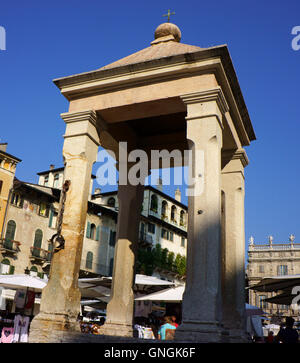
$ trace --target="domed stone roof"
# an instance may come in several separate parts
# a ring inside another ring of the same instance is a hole
[[[175,24],[167,22],[168,23],[164,23],[158,26],[155,31],[155,39],[156,39],[170,35],[173,35],[176,41],[179,42],[180,42],[181,38],[181,32],[180,30]]]
[[[177,55],[197,52],[203,49],[199,47],[180,43],[181,37],[181,31],[175,24],[171,23],[163,23],[156,28],[154,36],[155,40],[151,42],[151,46],[143,49],[139,51],[121,59],[117,61],[100,68],[102,70],[109,69],[141,63],[149,61]]]

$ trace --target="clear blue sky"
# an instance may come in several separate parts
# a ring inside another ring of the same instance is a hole
[[[227,44],[236,70],[257,138],[246,150],[251,163],[246,169],[246,239],[253,235],[256,241],[266,241],[269,234],[274,234],[274,242],[287,241],[290,233],[296,234],[296,242],[300,243],[300,225],[299,210],[300,206],[299,171],[300,101],[299,97],[300,75],[300,51],[294,51],[291,46],[293,26],[300,25],[300,0],[253,0],[201,1],[197,0],[181,1],[108,1],[82,0],[22,1],[11,0],[0,2],[0,26],[5,27],[7,36],[7,51],[0,51],[0,131],[1,142],[8,142],[8,152],[24,160],[18,166],[16,176],[22,180],[37,182],[36,172],[48,169],[51,163],[61,167],[64,124],[59,115],[67,111],[68,103],[51,81],[56,78],[96,69],[148,46],[152,40],[155,28],[166,19],[162,17],[169,8],[177,14],[170,19],[181,28],[183,43],[205,47]],[[164,191],[174,193],[175,187]]]

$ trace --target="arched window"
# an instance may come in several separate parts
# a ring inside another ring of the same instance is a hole
[[[109,197],[107,204],[109,207],[113,207],[114,209],[115,205],[115,198],[111,197],[110,199]]]
[[[158,199],[156,195],[154,194],[152,194],[151,199],[150,209],[155,212],[157,212],[158,208]]]
[[[167,219],[167,215],[168,205],[167,201],[164,200],[162,203],[162,207],[161,214],[162,219]]]
[[[181,209],[180,216],[180,226],[185,226],[186,222],[185,221],[185,212],[182,210]]]
[[[176,222],[177,212],[176,206],[173,205],[171,209],[171,221]]]
[[[36,257],[40,257],[40,250],[42,245],[43,233],[40,229],[37,229],[35,233],[34,243],[33,247],[34,247],[32,251],[32,255]]]
[[[37,276],[38,274],[38,268],[36,266],[32,266],[30,269],[29,275],[33,276]]]
[[[86,268],[91,269],[92,269],[93,261],[93,253],[90,251],[87,252],[86,263]]]
[[[54,188],[58,188],[59,186],[59,174],[58,173],[54,175],[54,182],[53,186]]]
[[[10,220],[7,224],[6,234],[5,237],[5,241],[4,243],[6,248],[11,249],[12,249],[14,238],[15,238],[16,224],[14,220]]]
[[[0,273],[3,274],[9,274],[10,270],[10,261],[8,259],[4,259],[1,261],[0,268]]]
[[[96,228],[95,224],[92,223],[90,226],[90,238],[95,240],[96,234]]]

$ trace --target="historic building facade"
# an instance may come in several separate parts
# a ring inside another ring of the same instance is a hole
[[[249,287],[258,283],[262,278],[266,277],[290,275],[300,274],[300,243],[294,243],[295,236],[291,235],[289,239],[289,243],[273,243],[273,237],[269,236],[269,243],[265,244],[254,244],[254,240],[251,236],[248,251],[248,256],[247,275]],[[294,316],[298,319],[298,313],[293,311],[289,306],[285,305],[271,304],[264,300],[278,294],[277,293],[257,292],[249,288],[249,303],[257,306],[261,308],[266,312],[267,316],[273,320],[285,316]]]
[[[6,152],[7,147],[7,143],[0,143],[0,228],[1,244],[3,243],[2,238],[3,238],[2,233],[3,224],[7,206],[7,202],[10,197],[11,189],[12,188],[17,164],[22,160]]]
[[[49,170],[38,173],[39,179],[37,184],[22,182],[15,179],[5,214],[5,221],[1,248],[0,273],[10,273],[21,274],[25,272],[42,277],[49,272],[50,264],[53,253],[53,245],[50,238],[57,232],[57,223],[61,190],[63,184],[64,168],[55,168],[52,164]],[[92,175],[89,192],[88,209],[86,221],[80,271],[80,277],[101,275],[108,276],[112,275],[116,237],[116,227],[118,215],[118,204],[117,191],[102,193],[98,187],[92,195],[94,175]],[[149,186],[145,188],[143,207],[141,213],[139,240],[140,247],[150,249],[159,243],[162,249],[167,249],[177,255],[185,256],[187,240],[187,207],[181,203],[180,190],[176,191],[175,199],[162,192],[162,184],[156,188]],[[174,274],[159,275],[169,279],[175,278]]]

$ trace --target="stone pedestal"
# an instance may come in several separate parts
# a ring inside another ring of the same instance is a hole
[[[29,336],[29,342],[46,342],[53,341],[57,332],[58,336],[63,331],[76,331],[80,328],[76,320],[80,311],[80,291],[78,287],[78,282],[86,217],[92,166],[96,160],[99,143],[98,134],[96,130],[96,114],[92,111],[62,114],[62,117],[66,123],[66,131],[63,152],[65,165],[64,180],[70,180],[70,185],[66,197],[62,225],[62,235],[65,240],[64,248],[54,253],[51,264],[49,281],[42,293],[40,312],[32,321]]]
[[[195,179],[194,186],[189,189],[190,194],[188,198],[188,238],[186,287],[183,298],[182,324],[176,331],[176,340],[183,341],[206,342],[225,342],[226,333],[221,324],[222,320],[221,275],[221,159],[222,137],[222,115],[226,110],[227,106],[220,89],[212,90],[212,91],[182,96],[183,100],[187,105],[187,137],[192,155],[192,163],[189,164]]]
[[[246,331],[245,300],[245,243],[244,220],[244,167],[249,164],[245,151],[241,149],[229,155],[230,160],[225,166],[222,171],[222,188],[224,216],[223,227],[222,265],[223,273],[223,287],[222,291],[223,299],[223,320],[224,328],[228,331],[231,342],[247,342]]]
[[[133,186],[134,185],[119,185],[118,193],[119,207],[115,253],[114,261],[113,278],[111,293],[111,299],[107,307],[107,315],[106,322],[101,330],[104,334],[114,336],[132,337],[133,335],[134,294],[133,290],[135,275],[135,259],[137,250],[138,242],[139,223],[144,192],[144,185]]]

